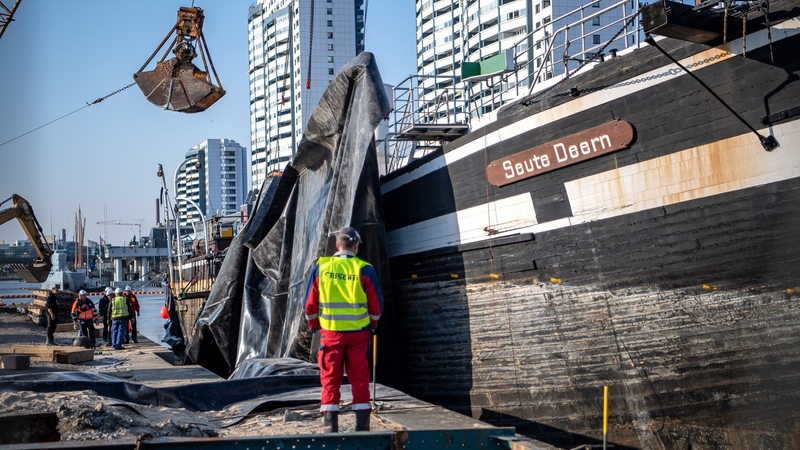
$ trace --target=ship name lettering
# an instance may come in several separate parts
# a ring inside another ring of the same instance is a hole
[[[486,177],[490,184],[500,187],[604,155],[629,147],[635,138],[635,130],[631,123],[620,119],[609,122],[543,143],[535,144],[523,150],[513,154],[507,155],[493,161],[486,166]]]
[[[509,160],[503,161],[502,166],[504,170],[505,177],[508,179],[512,179],[516,176],[522,176],[550,166],[551,163],[548,154],[542,155],[533,155],[532,157],[528,158],[521,162],[513,163]]]
[[[587,155],[611,147],[611,138],[606,134],[583,141],[582,140],[579,144],[566,146],[562,142],[555,143],[553,147],[557,162],[562,163],[571,159],[576,159],[583,155]]]

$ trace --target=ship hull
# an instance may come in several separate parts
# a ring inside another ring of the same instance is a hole
[[[381,180],[398,336],[402,343],[396,371],[410,394],[567,448],[602,441],[603,386],[609,386],[609,442],[634,448],[796,448],[800,439],[800,415],[795,406],[800,399],[800,239],[800,123],[792,111],[800,105],[797,19],[774,26],[771,49],[765,29],[749,34],[744,58],[741,39],[716,47],[666,40],[658,44],[684,64],[762,136],[773,135],[781,146],[768,153],[756,135],[693,79],[650,47],[612,60],[561,85],[547,95],[508,107],[495,122],[476,130],[435,154]],[[621,118],[636,130],[632,142],[623,148],[542,172],[529,157],[519,169],[502,163],[538,147],[551,145]],[[509,169],[493,174],[512,180],[500,187],[488,181],[497,167]]]

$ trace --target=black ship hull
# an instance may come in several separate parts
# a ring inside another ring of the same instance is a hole
[[[800,306],[800,74],[798,21],[795,17],[762,29],[723,45],[711,46],[666,39],[657,43],[709,86],[742,120],[652,46],[602,63],[540,95],[507,106],[493,122],[381,180],[399,349],[397,373],[402,389],[412,395],[565,447],[602,441],[603,385],[609,388],[609,443],[636,448],[796,448],[800,443]],[[602,154],[579,133],[622,120],[635,130],[631,142]],[[749,123],[762,137],[773,136],[781,146],[767,152]],[[798,14],[796,2],[786,2],[790,16]],[[550,160],[540,158],[548,148]]]

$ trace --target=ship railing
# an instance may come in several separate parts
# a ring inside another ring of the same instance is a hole
[[[528,33],[508,43],[513,55],[513,70],[505,71],[494,76],[465,80],[451,73],[410,76],[393,88],[393,109],[390,115],[386,135],[378,138],[382,141],[385,173],[394,171],[429,153],[443,148],[446,143],[492,119],[495,112],[503,105],[526,96],[542,92],[556,83],[582,69],[590,67],[627,49],[640,47],[643,42],[643,32],[638,18],[640,10],[640,0],[619,0],[601,9],[600,2],[589,2],[538,26]],[[507,50],[501,49],[497,53],[484,56],[491,57]]]
[[[406,78],[392,88],[393,108],[388,117],[390,128],[383,140],[385,159],[385,171],[389,172],[405,165],[409,162],[426,154],[431,150],[439,148],[442,141],[453,140],[446,135],[451,128],[442,125],[461,125],[467,127],[466,99],[462,94],[459,83],[459,77],[443,75],[414,75]],[[391,143],[392,151],[386,151]]]
[[[516,70],[504,77],[504,102],[544,90],[556,82],[570,76],[583,67],[601,62],[606,58],[615,57],[617,53],[626,49],[640,47],[643,41],[643,33],[639,20],[640,5],[638,0],[622,0],[600,9],[600,2],[590,2],[574,9],[533,30],[521,38],[513,45]],[[495,108],[480,108],[479,111],[485,112]],[[491,106],[498,105],[496,100]]]

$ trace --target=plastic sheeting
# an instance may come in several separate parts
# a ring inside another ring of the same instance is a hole
[[[123,401],[147,405],[189,409],[195,411],[221,410],[241,402],[254,404],[253,409],[268,400],[264,396],[279,395],[283,397],[292,397],[292,392],[302,392],[309,389],[319,393],[319,375],[296,375],[286,376],[278,375],[190,384],[172,387],[152,387],[141,384],[123,381],[110,376],[89,372],[68,371],[0,376],[0,392],[58,392],[91,390],[99,395]]]
[[[153,387],[121,380],[105,375],[89,372],[53,372],[0,376],[0,392],[37,392],[41,393],[91,390],[101,396],[128,403],[126,406],[147,418],[147,409],[136,405],[156,406],[200,412],[215,411],[222,412],[221,426],[226,427],[238,423],[254,411],[265,411],[288,406],[308,405],[314,407],[318,404],[320,395],[319,374],[290,373],[303,362],[284,360],[276,361],[259,376],[252,378],[243,378],[171,387]],[[272,375],[265,374],[274,371]]]
[[[169,319],[164,323],[165,334],[161,341],[169,346],[172,351],[176,354],[183,354],[185,347],[185,343],[182,330],[180,326],[179,316],[176,309],[177,305],[170,289],[166,288],[165,284],[164,294],[165,292],[165,305],[167,305],[169,315]]]
[[[188,339],[186,357],[223,376],[228,376],[244,361],[255,358],[291,357],[314,361],[314,346],[303,313],[305,281],[309,269],[317,257],[335,252],[334,231],[350,224],[359,230],[363,239],[359,256],[373,264],[381,277],[385,299],[381,330],[391,330],[391,297],[387,289],[389,285],[388,267],[376,152],[373,138],[375,128],[391,109],[373,55],[365,51],[349,62],[332,81],[311,116],[293,162],[287,166],[281,177],[267,180],[261,190],[255,211],[243,230],[234,238],[208,299]],[[387,339],[382,348],[392,347],[391,340]]]
[[[229,379],[253,378],[257,377],[277,375],[312,375],[319,376],[319,369],[317,365],[307,362],[291,358],[253,358],[245,361],[239,365]]]

